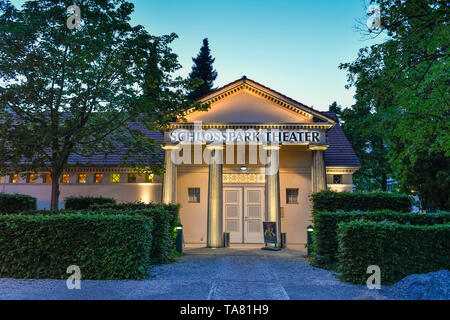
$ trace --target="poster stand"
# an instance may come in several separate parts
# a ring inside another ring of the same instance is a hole
[[[282,249],[277,246],[277,234],[276,230],[277,230],[276,226],[276,222],[263,222],[263,227],[264,239],[265,247],[261,248],[263,250],[275,251],[279,251]]]

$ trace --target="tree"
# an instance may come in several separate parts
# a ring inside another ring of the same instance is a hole
[[[388,177],[392,176],[392,170],[388,161],[387,154],[387,147],[383,139],[383,135],[378,124],[377,114],[373,112],[366,104],[356,104],[349,108],[342,109],[335,101],[329,107],[329,111],[335,113],[344,132],[348,138],[356,154],[361,162],[361,168],[353,175],[353,181],[356,189],[362,191],[387,190],[387,181]]]
[[[203,44],[197,57],[192,59],[194,63],[191,73],[189,75],[189,79],[199,79],[203,81],[203,83],[190,93],[190,97],[194,100],[202,97],[215,90],[213,86],[213,83],[217,77],[217,72],[214,70],[213,65],[215,59],[211,56],[208,39],[207,38],[203,40]]]
[[[450,107],[448,99],[450,95],[450,81],[448,77],[449,65],[449,44],[448,37],[450,32],[448,2],[435,0],[414,0],[406,1],[378,0],[374,2],[380,6],[382,28],[378,33],[385,33],[389,38],[381,44],[360,50],[357,61],[339,66],[348,71],[349,85],[355,85],[357,93],[357,104],[370,106],[377,116],[383,137],[388,149],[390,161],[402,192],[417,193],[425,209],[450,209],[448,193],[450,186]]]
[[[135,165],[148,164],[148,158],[158,154],[157,143],[145,137],[144,131],[129,124],[140,119],[149,128],[158,127],[171,120],[173,115],[190,106],[186,96],[188,82],[178,78],[173,80],[170,74],[179,67],[176,58],[168,46],[176,36],[155,37],[148,34],[142,26],[131,26],[129,22],[134,5],[124,0],[75,1],[82,12],[79,28],[69,29],[67,9],[74,1],[54,0],[27,1],[19,11],[8,1],[0,0],[0,168],[9,172],[40,171],[50,171],[52,181],[51,210],[58,209],[60,175],[67,166],[69,157],[75,154],[85,155],[106,154],[126,145],[129,151],[123,158],[129,157]],[[155,86],[153,81],[156,73],[160,82]],[[167,101],[167,106],[158,103]]]

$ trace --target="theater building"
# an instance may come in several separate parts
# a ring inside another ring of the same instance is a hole
[[[360,163],[333,114],[326,112],[320,112],[247,78],[243,77],[211,93],[200,101],[211,104],[207,111],[190,110],[176,122],[172,123],[164,132],[148,132],[150,137],[164,142],[165,172],[162,177],[151,175],[141,176],[121,164],[120,155],[87,158],[71,157],[67,171],[62,177],[61,200],[70,195],[99,195],[116,198],[119,202],[132,201],[179,203],[181,207],[180,217],[184,230],[184,241],[189,246],[222,247],[224,232],[230,233],[230,244],[263,244],[263,221],[277,222],[277,234],[286,233],[287,247],[303,247],[307,240],[306,228],[312,223],[310,195],[321,190],[353,191],[352,175],[358,170]],[[28,194],[37,198],[40,208],[48,208],[50,203],[50,185],[43,174],[2,176],[0,192]]]

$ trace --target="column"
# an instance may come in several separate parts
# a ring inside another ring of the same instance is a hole
[[[178,146],[168,145],[163,147],[165,151],[165,171],[163,177],[162,203],[166,204],[175,203],[176,201],[176,187],[177,169],[176,165],[172,162],[172,153],[179,148]]]
[[[223,146],[207,146],[209,154],[209,172],[208,195],[207,229],[207,246],[210,248],[218,248],[223,247],[223,195],[222,178]]]
[[[265,183],[266,195],[265,200],[266,214],[265,218],[267,222],[276,222],[277,228],[277,246],[281,248],[281,223],[280,200],[280,192],[279,169],[279,154],[280,146],[262,146],[266,151]]]
[[[326,178],[326,173],[324,159],[324,150],[312,150],[312,166],[311,170],[312,174],[312,192],[315,193],[327,189]]]

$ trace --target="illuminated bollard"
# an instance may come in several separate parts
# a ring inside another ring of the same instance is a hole
[[[312,242],[313,244],[312,236],[313,230],[314,232],[313,226],[309,225],[307,228],[307,254],[309,257],[312,252]]]
[[[183,227],[180,221],[178,225],[176,228],[177,233],[176,236],[176,251],[181,254],[183,253]]]

